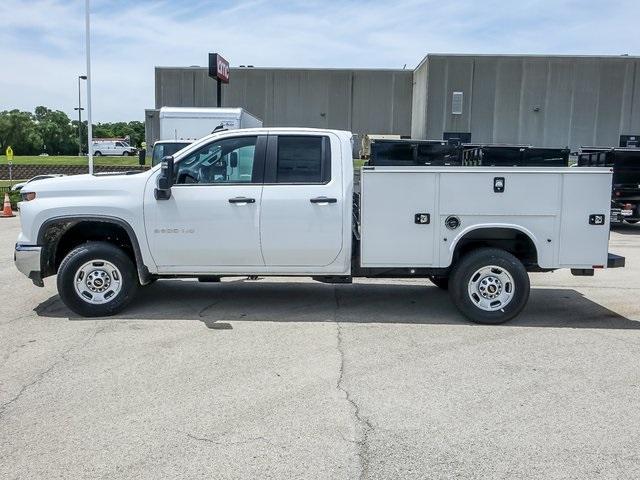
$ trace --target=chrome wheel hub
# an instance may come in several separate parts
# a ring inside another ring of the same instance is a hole
[[[495,266],[486,266],[477,270],[471,277],[468,284],[468,294],[473,303],[479,308],[486,311],[496,311],[501,310],[510,303],[513,298],[515,290],[515,285],[511,274],[506,270],[501,267]]]
[[[74,285],[76,292],[84,301],[94,304],[104,304],[112,300],[121,291],[122,285],[122,277],[118,268],[110,262],[103,260],[93,260],[82,265],[76,272],[74,279]]]

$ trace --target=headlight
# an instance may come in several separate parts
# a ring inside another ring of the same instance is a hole
[[[35,199],[36,197],[36,193],[34,192],[23,192],[25,193],[21,193],[21,195],[22,201],[27,202]]]

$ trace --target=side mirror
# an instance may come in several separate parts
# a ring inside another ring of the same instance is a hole
[[[174,176],[174,161],[173,156],[165,156],[162,160],[160,175],[157,178],[157,186],[155,190],[155,198],[158,200],[168,200],[171,196],[171,188],[173,184]]]

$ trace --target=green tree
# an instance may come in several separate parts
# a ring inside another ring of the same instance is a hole
[[[82,152],[86,153],[88,151],[87,148],[88,131],[87,130],[87,122],[83,120],[81,125],[82,147]],[[78,135],[78,121],[74,119],[71,123],[73,128],[73,133],[75,139]],[[75,140],[76,144],[77,146],[77,140]],[[76,150],[77,152],[77,147]]]
[[[45,151],[50,154],[59,155],[69,155],[75,153],[78,148],[77,140],[74,135],[74,130],[69,118],[64,112],[57,110],[55,111],[43,106],[39,106],[35,108],[35,118],[37,122],[37,129],[44,144]]]
[[[139,146],[144,139],[145,127],[143,122],[137,121],[131,121],[129,122],[111,122],[99,123],[93,126],[93,138],[123,138],[129,136],[131,146]]]
[[[3,154],[10,145],[16,155],[29,155],[41,153],[43,143],[35,121],[34,115],[29,112],[20,111],[16,109],[9,111],[4,111],[0,112],[0,153]]]
[[[7,146],[11,145],[16,155],[35,155],[45,152],[52,155],[75,155],[78,151],[78,122],[70,120],[64,112],[47,108],[43,106],[37,106],[34,113],[17,110],[5,111],[0,112],[0,154],[4,154]],[[139,147],[144,140],[145,130],[144,123],[139,121],[128,122],[106,122],[93,125],[93,138],[100,138],[116,137],[121,138],[129,136],[131,145]],[[81,126],[82,132],[82,151],[87,152],[87,122],[83,121]]]

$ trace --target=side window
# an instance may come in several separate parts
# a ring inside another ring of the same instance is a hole
[[[176,165],[176,184],[200,184],[251,183],[259,181],[255,166],[255,156],[257,137],[243,137],[223,139],[208,144],[180,160]]]
[[[122,142],[116,142],[116,147],[124,147],[124,146]]]
[[[316,136],[293,135],[291,136],[278,136],[276,180],[277,183],[326,183],[331,179],[329,141],[328,137]]]

